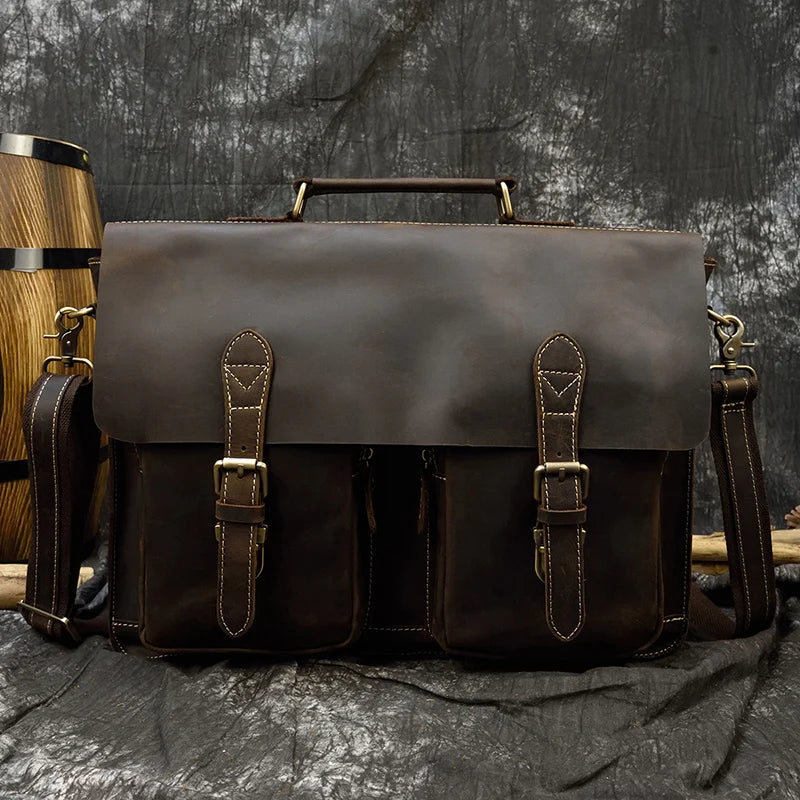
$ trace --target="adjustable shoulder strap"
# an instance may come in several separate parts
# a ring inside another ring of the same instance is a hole
[[[41,632],[65,643],[75,643],[81,640],[80,628],[72,618],[74,601],[96,471],[99,446],[99,432],[92,417],[91,382],[84,375],[57,375],[45,372],[36,382],[27,398],[23,416],[23,428],[27,447],[33,518],[25,601],[18,605],[27,623]]]
[[[725,638],[750,635],[770,625],[775,614],[775,587],[769,516],[760,455],[755,433],[752,408],[759,389],[756,374],[748,374],[744,377],[727,377],[712,383],[712,417],[710,433],[710,443],[716,467],[721,497],[731,585],[736,615],[736,623],[727,617],[700,591],[693,592],[691,600],[691,630],[702,638]]]

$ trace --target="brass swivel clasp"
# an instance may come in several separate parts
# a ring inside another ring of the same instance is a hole
[[[710,370],[723,369],[727,374],[731,374],[738,370],[743,370],[755,375],[755,370],[751,365],[739,364],[737,360],[743,348],[751,348],[757,345],[753,342],[744,342],[744,324],[740,318],[730,314],[719,314],[709,307],[707,310],[709,318],[714,322],[714,334],[718,342],[721,363],[712,365]]]
[[[77,356],[78,339],[86,317],[94,317],[96,312],[96,305],[92,305],[79,309],[67,306],[59,309],[55,316],[54,322],[57,332],[53,334],[44,334],[43,339],[59,339],[61,354],[46,357],[41,368],[46,372],[50,363],[59,362],[67,369],[73,368],[78,364],[83,364],[93,370],[93,364],[89,359]],[[75,324],[69,325],[70,319]]]

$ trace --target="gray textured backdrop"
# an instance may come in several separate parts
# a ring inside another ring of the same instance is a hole
[[[230,214],[283,213],[291,203],[290,180],[301,175],[514,175],[522,184],[517,206],[523,215],[573,219],[583,224],[642,225],[700,231],[721,263],[711,285],[713,304],[744,317],[760,346],[751,356],[763,379],[760,424],[774,523],[800,499],[797,413],[794,406],[800,360],[796,309],[800,303],[797,263],[800,206],[796,176],[800,153],[800,8],[796,0],[507,0],[122,0],[0,0],[0,129],[65,138],[89,148],[105,220],[140,218],[219,218]],[[476,220],[490,218],[493,205],[477,198],[378,197],[312,201],[312,216]],[[719,527],[708,455],[702,454],[697,528]]]

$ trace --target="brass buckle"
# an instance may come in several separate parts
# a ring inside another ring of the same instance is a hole
[[[548,476],[557,476],[559,482],[563,482],[567,475],[574,476],[580,476],[582,491],[582,499],[586,500],[589,489],[589,479],[590,471],[588,465],[578,462],[547,462],[536,467],[534,471],[533,482],[533,491],[535,502],[541,502],[541,490],[544,479]]]
[[[547,572],[545,554],[546,556],[546,550],[544,542],[544,529],[540,526],[536,526],[533,531],[533,535],[535,547],[535,575],[545,584]],[[585,541],[586,530],[582,527],[580,528],[581,544]]]
[[[215,462],[213,468],[214,485],[215,493],[218,497],[222,492],[222,471],[235,470],[238,478],[243,478],[245,472],[256,472],[259,478],[259,488],[260,498],[263,499],[268,494],[268,478],[267,465],[265,462],[254,459],[246,459],[224,458]]]
[[[265,559],[265,549],[264,545],[266,541],[268,526],[266,525],[259,525],[256,534],[256,541],[259,554],[259,567],[256,574],[256,578],[260,577],[264,567]],[[217,522],[214,527],[215,537],[218,543],[221,535],[221,527],[222,523]]]
[[[545,556],[544,533],[543,528],[538,526],[533,529],[533,534],[535,549],[535,572],[537,577],[544,583],[546,582],[546,569]]]
[[[24,610],[34,613],[61,624],[69,634],[75,643],[81,643],[82,637],[74,626],[70,619],[66,617],[60,617],[24,602],[20,601],[18,604],[18,609],[20,613]]]

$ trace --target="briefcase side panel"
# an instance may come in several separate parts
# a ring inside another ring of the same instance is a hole
[[[122,651],[139,641],[139,539],[141,504],[141,485],[135,446],[112,440],[110,444],[109,497],[111,511],[109,537],[109,609],[110,639],[115,648]]]
[[[663,601],[661,542],[661,471],[667,454],[653,451],[582,451],[581,459],[589,468],[592,480],[584,540],[584,580],[585,626],[572,642],[559,641],[548,628],[546,586],[536,572],[536,547],[533,531],[536,521],[536,504],[532,493],[534,471],[539,461],[534,450],[444,448],[437,459],[442,479],[435,482],[437,493],[433,632],[443,648],[451,653],[532,660],[575,656],[594,660],[625,657],[650,644],[662,631]]]
[[[250,631],[235,640],[225,635],[218,621],[217,547],[211,467],[221,454],[218,445],[154,445],[139,447],[143,498],[141,541],[143,570],[141,597],[142,642],[157,652],[255,652],[277,654],[313,653],[348,646],[358,638],[364,623],[366,591],[366,568],[363,512],[359,500],[362,477],[352,448],[322,447],[267,447],[264,458],[269,468],[269,491],[266,498],[267,533],[263,549],[263,568],[255,582],[255,617]]]
[[[691,567],[693,500],[694,452],[669,452],[662,473],[661,503],[662,555],[662,571],[664,590],[664,625],[660,637],[639,655],[643,657],[655,657],[663,655],[678,645],[686,635],[688,627]]]

